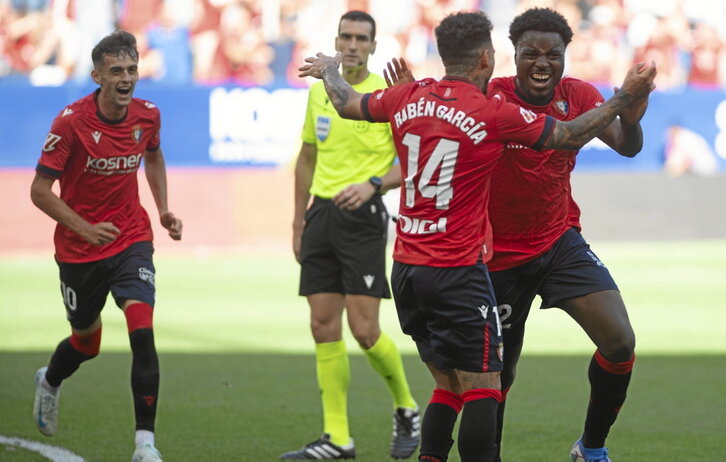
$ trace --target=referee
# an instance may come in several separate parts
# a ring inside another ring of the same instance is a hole
[[[295,198],[293,228],[293,249],[301,270],[299,294],[307,297],[311,312],[311,331],[316,344],[316,366],[323,410],[324,427],[322,437],[298,450],[282,454],[280,459],[350,459],[355,457],[355,447],[349,431],[347,408],[347,392],[350,374],[348,357],[342,335],[343,310],[347,311],[347,321],[352,333],[373,367],[385,381],[393,399],[393,438],[389,451],[393,458],[407,458],[416,450],[420,437],[420,421],[417,405],[410,392],[398,348],[389,336],[380,331],[379,318],[380,298],[391,298],[385,269],[388,217],[381,195],[386,190],[400,185],[399,167],[393,167],[395,150],[389,125],[341,119],[329,101],[322,82],[317,82],[310,89],[301,147],[295,170]],[[381,76],[370,73],[367,67],[368,58],[375,50],[375,21],[368,13],[350,10],[341,17],[335,42],[336,50],[341,53],[344,79],[360,92],[371,92],[386,86]]]

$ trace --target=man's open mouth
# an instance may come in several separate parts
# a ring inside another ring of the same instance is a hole
[[[531,79],[532,80],[536,83],[541,84],[546,84],[550,79],[551,75],[548,73],[533,73],[529,75]]]

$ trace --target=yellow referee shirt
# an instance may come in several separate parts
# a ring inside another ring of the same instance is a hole
[[[382,176],[388,171],[395,158],[395,150],[389,124],[350,120],[341,118],[329,100],[322,81],[312,84],[310,89],[305,121],[302,133],[303,142],[315,145],[317,149],[317,159],[310,194],[324,198],[331,198],[349,184],[367,181],[372,176]],[[360,83],[352,86],[358,93],[369,93],[386,86],[384,79],[378,75],[370,73],[366,79]]]

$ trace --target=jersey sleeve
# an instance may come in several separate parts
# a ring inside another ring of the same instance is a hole
[[[314,119],[313,112],[313,102],[314,96],[313,91],[313,87],[311,87],[308,93],[308,100],[306,108],[306,112],[302,131],[301,136],[303,142],[309,144],[316,145],[316,140]]]
[[[392,89],[381,89],[367,94],[363,95],[360,104],[364,119],[370,122],[389,122],[388,101],[390,98],[391,93],[393,93]]]
[[[503,97],[499,96],[494,98],[500,101],[497,109],[496,128],[500,139],[504,142],[512,142],[530,147],[536,150],[541,150],[551,135],[555,125],[555,119],[545,114],[538,114],[532,111],[511,103],[505,102]]]
[[[73,142],[72,138],[74,133],[71,128],[73,116],[67,116],[60,114],[54,121],[44,143],[41,154],[36,167],[36,172],[41,175],[49,178],[58,179],[62,176],[66,163],[71,154]]]
[[[580,106],[580,114],[581,114],[601,105],[605,100],[601,93],[592,85],[583,81],[576,81],[579,83],[572,89],[575,93],[574,97],[570,98],[570,100],[579,102]]]

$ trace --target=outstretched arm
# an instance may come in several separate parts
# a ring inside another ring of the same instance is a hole
[[[317,53],[316,57],[309,57],[305,59],[306,64],[299,68],[299,77],[305,77],[310,76],[323,80],[326,90],[331,102],[340,116],[344,118],[358,120],[364,120],[364,116],[360,108],[360,104],[363,94],[357,92],[343,79],[338,70],[341,60],[341,54],[337,53],[334,57],[328,56],[321,53]]]
[[[182,221],[178,218],[168,209],[167,196],[167,179],[166,175],[165,162],[161,148],[154,151],[145,151],[144,158],[144,164],[146,177],[156,204],[161,224],[168,232],[170,237],[175,240],[180,240],[182,235]]]
[[[639,98],[646,98],[654,88],[653,81],[656,74],[656,68],[654,63],[647,65],[640,63],[633,66],[629,71],[621,88],[602,105],[589,111],[570,121],[565,122],[557,121],[552,134],[549,139],[545,142],[544,147],[548,149],[562,149],[575,150],[580,148],[610,125],[618,114],[628,111],[628,107],[635,104]]]

